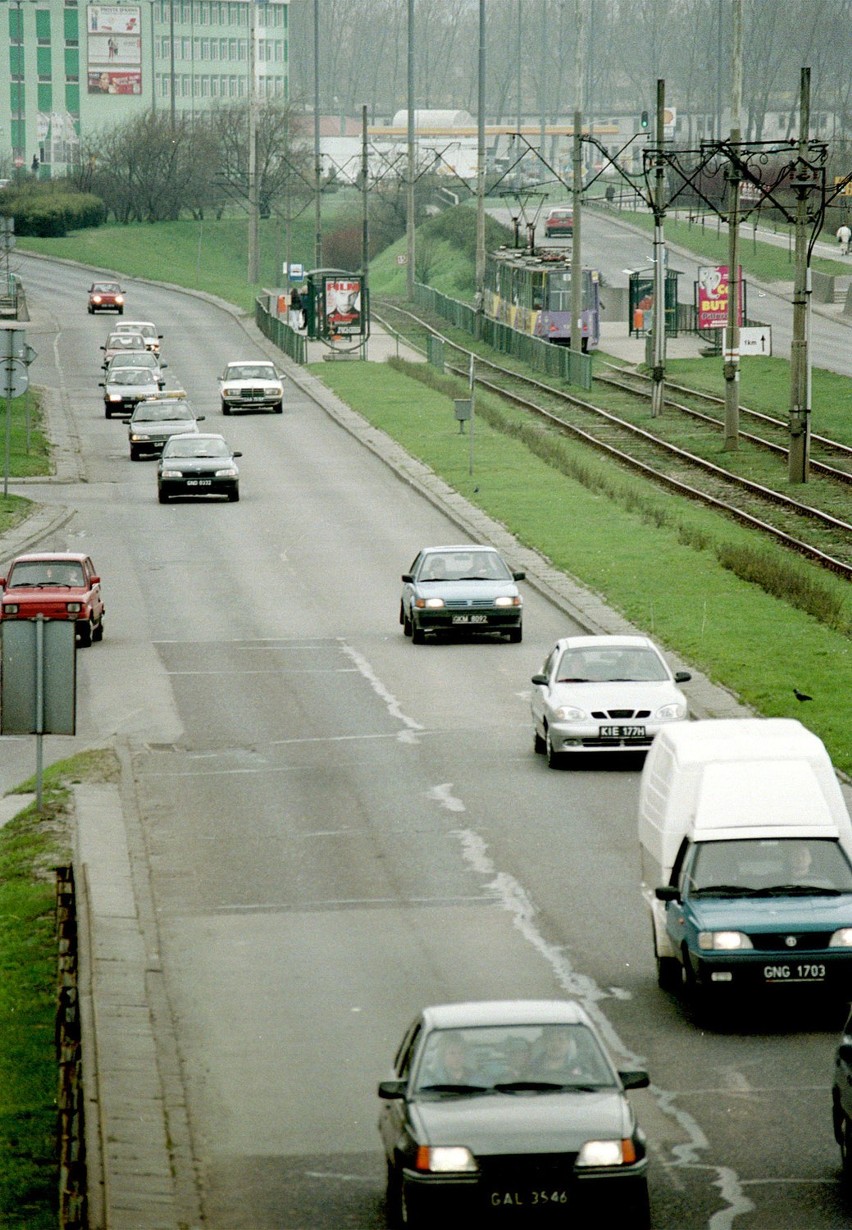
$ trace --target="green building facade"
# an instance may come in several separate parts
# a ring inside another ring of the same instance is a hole
[[[288,0],[141,0],[137,3],[87,4],[71,0],[0,0],[0,180],[30,171],[44,177],[62,174],[79,159],[80,139],[151,109],[194,115],[215,106],[239,101],[249,95],[250,47],[252,29],[254,36],[255,92],[258,99],[289,98]]]

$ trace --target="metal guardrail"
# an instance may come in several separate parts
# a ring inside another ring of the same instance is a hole
[[[593,356],[587,353],[575,354],[570,348],[556,345],[516,330],[500,322],[482,317],[480,338],[501,353],[510,355],[526,363],[535,371],[559,378],[588,391],[592,388]],[[451,298],[424,284],[414,283],[414,302],[420,307],[432,312],[473,336],[477,336],[477,314],[472,306]]]
[[[84,1092],[82,1074],[81,1028],[78,979],[78,953],[76,899],[73,867],[69,865],[56,868],[56,919],[58,954],[56,1028],[56,1046],[58,1069],[58,1109],[59,1223],[61,1230],[86,1230],[88,1223],[84,1122]]]

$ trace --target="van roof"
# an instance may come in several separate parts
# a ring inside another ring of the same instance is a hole
[[[828,762],[828,755],[822,741],[797,720],[784,718],[713,719],[691,722],[673,723],[659,732],[655,739],[667,744],[680,764],[743,761],[801,759]]]

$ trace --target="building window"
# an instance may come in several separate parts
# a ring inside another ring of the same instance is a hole
[[[36,56],[37,70],[37,74],[40,79],[50,79],[52,76],[52,57],[50,47],[38,47]]]
[[[41,112],[48,113],[52,110],[52,100],[53,94],[52,85],[39,83],[37,91],[38,108]]]

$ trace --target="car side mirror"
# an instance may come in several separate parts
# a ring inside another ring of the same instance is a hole
[[[241,456],[243,455],[241,451],[234,451],[231,455],[235,458],[243,457]]]
[[[541,673],[537,673],[531,677],[531,682],[538,685],[547,685],[548,681],[548,675]]]
[[[690,681],[692,677],[691,672],[685,671],[677,671],[674,676],[675,682],[678,683],[685,683]]]
[[[413,583],[413,574],[407,573],[402,575],[401,579],[403,583]]]
[[[656,899],[662,902],[671,902],[678,901],[681,896],[677,887],[673,885],[658,886],[655,890],[655,895]]]
[[[647,1071],[643,1070],[620,1070],[618,1074],[626,1090],[633,1089],[644,1088],[648,1087],[650,1083]]]
[[[103,382],[98,382],[98,387],[105,388],[105,383]]]
[[[165,370],[169,365],[166,363],[160,363],[159,365],[161,369],[161,370]]]
[[[95,575],[90,578],[91,585],[96,585],[100,583],[100,575]]]
[[[514,571],[512,575],[515,581],[525,580],[526,575],[524,571]]]
[[[381,1081],[378,1087],[378,1096],[384,1100],[397,1100],[405,1097],[407,1090],[407,1082],[399,1080]]]
[[[204,415],[198,415],[194,417],[196,417],[196,421],[201,422],[199,421],[204,421],[206,416]]]
[[[8,579],[4,576],[5,577],[0,577],[0,588],[5,588],[6,584],[6,579]]]

